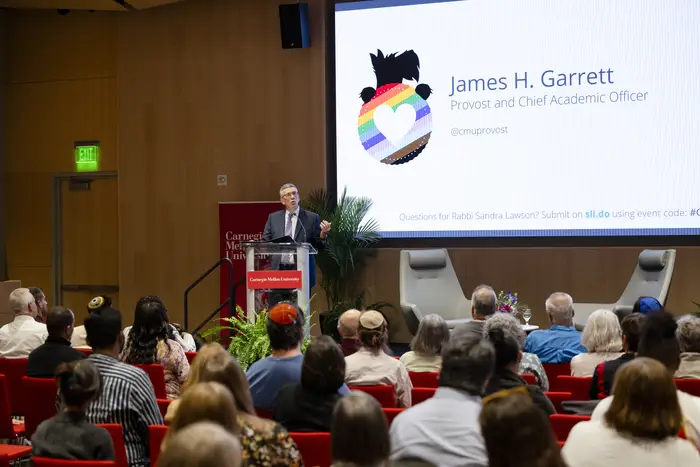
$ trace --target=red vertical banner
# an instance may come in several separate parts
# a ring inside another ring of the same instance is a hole
[[[246,272],[245,249],[241,244],[246,242],[257,241],[261,240],[267,217],[273,212],[283,208],[278,200],[277,202],[219,202],[220,256],[228,258],[233,262],[233,284],[239,282],[235,294],[235,304],[245,309],[246,293]],[[229,273],[228,268],[221,268],[220,279],[220,292],[221,304],[229,297]],[[229,307],[224,307],[221,311],[220,317],[229,317]]]

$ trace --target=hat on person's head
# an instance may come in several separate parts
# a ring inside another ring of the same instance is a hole
[[[662,310],[663,308],[659,301],[655,298],[651,297],[645,297],[640,299],[639,308],[639,312],[642,314],[647,314],[650,312]]]
[[[376,329],[382,326],[385,322],[384,316],[377,311],[371,310],[363,312],[360,316],[359,323],[363,328],[371,330]]]
[[[290,324],[294,322],[298,315],[298,311],[296,306],[291,303],[283,302],[276,305],[270,310],[269,315],[269,319],[274,322],[278,324],[285,325]]]
[[[88,312],[90,312],[101,309],[107,307],[111,307],[113,301],[109,297],[103,296],[97,296],[90,301],[87,306]]]

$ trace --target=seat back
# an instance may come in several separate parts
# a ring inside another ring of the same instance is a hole
[[[197,352],[185,352],[186,357],[189,363],[192,364],[193,361],[197,354]]]
[[[571,392],[545,392],[544,394],[548,397],[556,409],[557,413],[563,413],[562,402],[573,400]]]
[[[331,437],[330,433],[289,433],[292,438],[296,443],[303,460],[304,465],[312,467],[330,467],[332,461],[331,446]]]
[[[156,400],[161,414],[164,419],[167,412],[169,406],[172,401],[168,399],[156,399]]]
[[[550,415],[550,424],[558,442],[565,442],[571,430],[577,423],[590,420],[591,416],[589,416],[559,414]]]
[[[438,314],[446,320],[465,319],[471,319],[471,304],[464,294],[446,249],[435,249],[431,250],[402,250],[400,254],[400,303],[410,330],[415,334],[418,324],[423,317],[429,314]]]
[[[56,415],[57,411],[57,394],[58,390],[56,380],[51,378],[32,378],[26,376],[22,377],[23,393],[25,396],[24,404],[25,412],[24,416],[25,426],[25,437],[29,439],[33,435],[40,423]]]
[[[592,377],[578,377],[563,375],[558,375],[556,381],[555,386],[558,391],[569,392],[572,394],[572,400],[582,401],[586,400],[590,400],[590,395],[589,393],[592,382]]]
[[[31,462],[34,467],[116,467],[116,463],[113,461],[77,460],[69,460],[40,457],[33,457]]]
[[[684,392],[693,396],[700,397],[700,380],[696,379],[682,379],[674,379],[678,390]]]
[[[257,416],[261,418],[266,419],[273,420],[274,418],[273,412],[268,410],[256,408],[255,411]]]
[[[570,363],[559,363],[555,364],[549,363],[542,363],[543,367],[550,383],[550,390],[555,391],[560,389],[556,387],[557,381],[557,377],[561,375],[569,376],[571,373],[571,368]]]
[[[92,348],[86,347],[78,347],[80,348],[76,348],[76,350],[80,351],[85,357],[89,357],[93,352]]]
[[[383,411],[388,423],[390,426],[396,416],[405,410],[407,409],[403,408],[382,408]]]
[[[109,433],[113,441],[115,454],[115,461],[116,467],[128,467],[128,463],[123,430],[122,426],[119,424],[98,424],[96,425],[106,429]]]
[[[529,385],[537,385],[537,381],[536,376],[530,373],[525,373],[527,374],[519,374],[520,377]]]
[[[167,399],[167,398],[164,369],[162,365],[158,364],[135,364],[135,366],[142,369],[148,374],[155,391],[155,395],[157,399]]]
[[[164,425],[150,425],[149,428],[149,450],[151,465],[152,467],[156,467],[158,458],[159,458],[161,452],[161,448],[163,441],[167,435],[168,427]]]
[[[420,388],[438,388],[439,374],[438,372],[409,372],[409,376],[411,380],[413,387]]]
[[[411,390],[412,400],[412,405],[416,405],[420,403],[433,397],[436,391],[436,388],[414,388]]]
[[[394,391],[394,387],[390,385],[376,385],[374,386],[349,386],[350,390],[366,392],[375,398],[383,408],[396,408],[396,397]]]
[[[12,420],[12,413],[6,376],[0,374],[0,439],[8,439],[12,440],[16,438]]]
[[[19,416],[24,416],[23,405],[24,397],[22,389],[22,377],[26,375],[27,367],[27,358],[17,359],[10,359],[0,358],[0,374],[5,375],[12,412],[12,415]]]
[[[653,250],[645,249],[639,255],[637,264],[630,280],[628,284],[617,303],[617,305],[632,306],[639,297],[646,296],[655,298],[663,305],[666,301],[672,280],[675,263],[676,249],[660,250]]]

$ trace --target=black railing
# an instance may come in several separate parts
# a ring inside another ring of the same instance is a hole
[[[192,331],[192,335],[201,329],[218,313],[227,305],[229,305],[229,313],[231,318],[235,311],[235,289],[242,281],[234,283],[233,272],[233,264],[231,260],[227,258],[221,258],[186,289],[184,295],[184,324],[185,330],[189,331],[188,302],[188,297],[190,292],[214,271],[226,264],[228,269],[228,298],[215,309],[197,328]]]

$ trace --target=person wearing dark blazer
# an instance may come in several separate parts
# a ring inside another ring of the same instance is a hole
[[[280,238],[288,236],[298,243],[308,243],[318,250],[323,249],[326,238],[331,229],[331,223],[321,220],[318,214],[301,208],[299,192],[295,184],[287,183],[280,188],[280,201],[285,209],[269,214],[262,236],[262,241],[268,242]],[[276,270],[297,270],[296,259],[293,255],[276,255],[272,258],[271,269]],[[314,255],[309,256],[309,285],[311,289],[315,284],[316,276]],[[286,295],[283,291],[281,295],[277,293],[270,295],[270,308]]]

